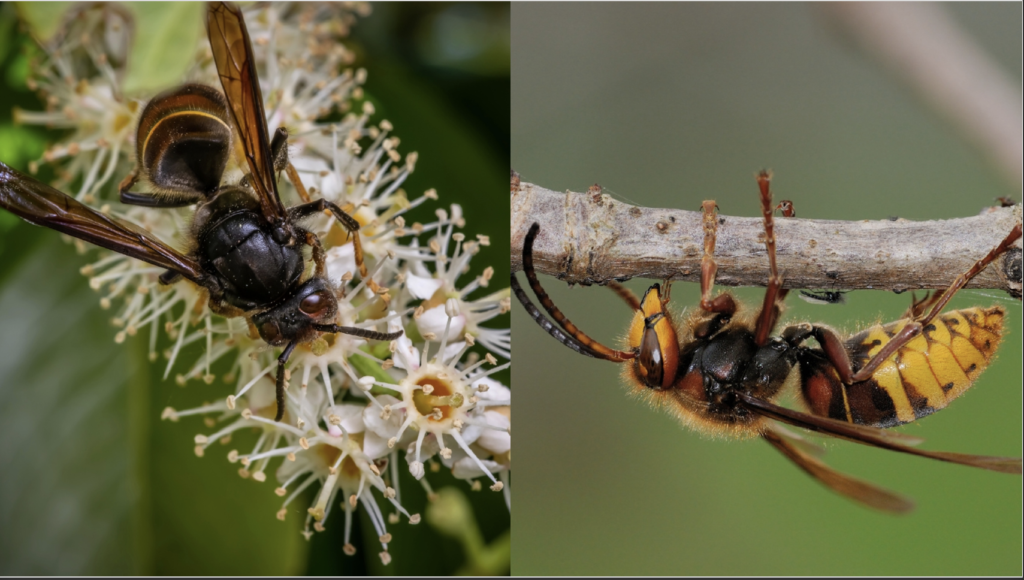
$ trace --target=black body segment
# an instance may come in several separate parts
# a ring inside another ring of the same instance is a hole
[[[673,388],[679,391],[678,401],[692,412],[701,416],[704,421],[726,425],[746,424],[755,422],[760,418],[738,404],[737,394],[772,399],[783,386],[796,361],[798,349],[778,338],[759,348],[755,343],[755,334],[748,328],[736,326],[727,328],[707,338],[696,338],[680,350],[679,376],[672,381]]]
[[[224,299],[240,309],[247,311],[262,305],[272,304],[285,297],[299,279],[304,267],[302,253],[299,245],[282,245],[274,239],[269,227],[256,212],[238,211],[221,217],[200,240],[200,262],[216,272],[223,283]]]
[[[188,84],[165,92],[151,99],[141,115],[137,133],[138,153],[138,165],[145,168],[153,185],[161,189],[176,192],[191,192],[211,197],[220,186],[231,148],[231,128],[228,122],[226,103],[222,94],[211,87],[198,84]]]
[[[264,340],[274,346],[280,346],[297,339],[301,342],[309,339],[317,334],[316,324],[310,324],[311,314],[322,320],[332,320],[336,313],[336,303],[333,299],[333,291],[327,281],[321,278],[312,278],[297,286],[280,304],[254,315],[252,319]],[[317,312],[307,312],[302,305],[312,294],[324,298]],[[382,334],[370,331],[371,338]]]

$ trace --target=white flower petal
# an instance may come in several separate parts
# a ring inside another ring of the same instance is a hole
[[[319,453],[312,453],[308,451],[297,452],[295,461],[284,460],[277,469],[276,476],[279,482],[284,482],[290,479],[294,474],[311,471],[323,468],[324,466]]]
[[[478,398],[487,400],[504,401],[510,401],[511,395],[511,390],[499,382],[487,377],[485,377],[471,383],[474,388],[484,385],[488,388],[484,391],[478,391],[475,393]]]
[[[327,250],[326,255],[326,262],[328,277],[333,285],[338,286],[342,284],[342,278],[346,272],[355,275],[357,267],[354,254],[354,245],[349,242],[340,246],[336,246]]]
[[[442,339],[448,321],[448,316],[445,312],[444,305],[440,305],[424,312],[415,322],[421,334],[432,333],[437,336],[437,341]],[[466,320],[466,316],[461,314],[452,318],[448,336],[450,338],[461,338]]]
[[[401,323],[401,319],[394,310],[389,310],[388,315],[389,318],[388,323],[388,333],[393,332],[404,329]]]
[[[308,155],[302,155],[302,152],[291,151],[291,145],[289,148],[289,160],[298,172],[302,173],[317,174],[327,171],[330,171],[330,167],[326,161],[317,157],[313,157]]]
[[[452,473],[456,478],[469,480],[486,474],[478,467],[480,466],[468,456],[455,463],[452,469]],[[482,459],[481,462],[491,473],[495,473],[505,470],[504,466],[496,462],[490,460]]]
[[[460,433],[467,445],[473,444],[481,436],[483,429],[477,425],[467,424],[463,428]]]
[[[338,199],[344,191],[344,184],[337,174],[338,173],[331,171],[321,181],[321,195],[327,199]]]
[[[413,372],[419,368],[420,354],[420,350],[412,346],[411,340],[404,336],[396,340],[396,351],[393,359],[395,367],[409,372]],[[409,366],[405,365],[408,360]]]
[[[488,424],[498,428],[499,429],[484,429],[480,437],[476,440],[476,444],[494,454],[499,454],[504,453],[510,450],[511,440],[511,436],[506,430],[510,425],[509,419],[500,413],[493,411],[489,411],[484,414]]]
[[[465,341],[461,341],[453,343],[446,346],[443,356],[443,360],[448,364],[454,364],[458,361],[451,361],[449,360],[465,347]]]
[[[400,409],[392,410],[388,419],[381,419],[381,409],[373,405],[368,405],[363,409],[362,416],[368,434],[372,433],[385,439],[396,436],[402,420],[404,417],[404,410]],[[391,395],[381,395],[376,398],[383,405],[394,405],[400,401]]]
[[[420,353],[418,349],[414,347],[412,342],[408,337],[409,334],[405,333],[395,341],[396,345],[396,351],[392,358],[396,368],[410,372],[414,371],[419,368]],[[393,309],[388,314],[390,318],[388,322],[388,333],[400,330],[404,330],[400,319]],[[405,365],[407,361],[410,365]]]
[[[437,279],[430,277],[423,277],[410,273],[406,275],[406,286],[413,296],[420,299],[430,299],[443,285],[443,280]]]
[[[422,461],[431,457],[440,451],[440,447],[436,439],[433,435],[427,435],[424,439],[422,443],[419,459]],[[416,443],[414,439],[412,442],[407,445],[406,450],[407,455],[406,457],[407,461],[411,462],[416,460]]]
[[[381,437],[372,431],[367,430],[364,437],[363,446],[363,450],[370,460],[375,460],[386,456],[392,451],[387,444],[388,438]]]
[[[333,412],[341,418],[341,426],[347,433],[360,433],[366,430],[363,419],[363,405],[346,404],[333,407]]]
[[[274,379],[265,378],[258,381],[246,394],[250,409],[254,410],[261,409],[276,405],[276,383]]]

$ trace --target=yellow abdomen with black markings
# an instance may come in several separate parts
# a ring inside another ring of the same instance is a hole
[[[801,379],[804,399],[813,413],[853,423],[883,427],[889,427],[913,421],[941,409],[968,389],[994,357],[1001,337],[1005,311],[1001,306],[988,308],[971,308],[940,314],[917,336],[879,366],[868,380],[850,385],[843,385],[831,364],[823,356],[801,361]],[[876,325],[849,338],[844,342],[855,373],[861,368],[910,321],[904,319],[887,325]]]

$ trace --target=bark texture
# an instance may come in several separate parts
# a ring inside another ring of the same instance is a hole
[[[593,187],[586,193],[559,193],[520,180],[513,171],[511,183],[511,271],[521,271],[523,240],[532,223],[541,225],[534,247],[535,270],[571,284],[598,284],[637,277],[699,282],[703,246],[702,213],[693,211],[637,207],[619,201]],[[778,267],[786,288],[842,290],[877,289],[900,291],[919,289],[943,289],[996,246],[1021,222],[1021,204],[1010,207],[985,208],[979,215],[957,219],[917,222],[904,219],[854,222],[775,217]],[[766,286],[769,275],[762,219],[720,215],[715,256],[718,266],[716,284],[727,286]],[[1002,289],[1018,299],[1021,294],[1021,239],[971,281],[967,288]]]

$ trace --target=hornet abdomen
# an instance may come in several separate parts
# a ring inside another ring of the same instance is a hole
[[[972,308],[943,313],[926,326],[921,334],[909,342],[881,365],[868,380],[850,385],[843,385],[835,369],[820,351],[813,351],[801,361],[802,395],[813,413],[853,423],[885,428],[910,422],[941,409],[968,389],[991,361],[1001,339],[1005,311],[1000,305],[988,308]],[[876,325],[852,336],[844,343],[855,373],[861,368],[908,323],[908,318],[884,325]]]

